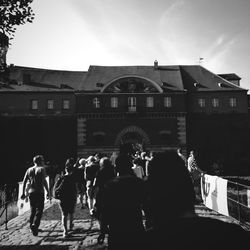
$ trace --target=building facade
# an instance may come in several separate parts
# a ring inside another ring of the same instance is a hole
[[[2,81],[0,87],[0,112],[1,124],[6,146],[2,151],[9,154],[13,144],[24,145],[23,160],[31,156],[30,152],[40,151],[55,161],[63,160],[67,157],[72,155],[80,157],[99,152],[110,154],[114,151],[118,151],[121,144],[128,143],[139,144],[147,151],[159,151],[169,148],[181,148],[187,151],[194,147],[194,120],[201,122],[202,117],[244,115],[248,115],[248,101],[247,90],[240,87],[240,78],[234,74],[217,75],[199,65],[160,66],[156,60],[151,66],[90,66],[88,71],[64,71],[30,68],[10,65],[5,73],[6,81]],[[16,142],[15,137],[21,126],[25,136],[17,136],[22,141]],[[11,130],[8,124],[12,124]],[[19,123],[19,128],[15,127]]]

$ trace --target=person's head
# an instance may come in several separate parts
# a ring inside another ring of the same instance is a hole
[[[131,157],[128,155],[121,154],[116,158],[115,162],[115,166],[116,172],[120,175],[133,175],[133,171],[132,169],[133,165]]]
[[[39,165],[43,165],[44,163],[44,157],[41,155],[36,155],[35,157],[34,155],[33,162],[34,164]]]
[[[178,148],[177,151],[177,153],[182,154],[182,152],[181,148]]]
[[[73,171],[75,162],[73,158],[68,158],[66,161],[65,165],[65,169],[68,173],[69,172]]]
[[[112,166],[111,160],[107,157],[106,156],[101,158],[99,163],[100,165],[100,169],[105,169],[103,168],[107,169],[105,168],[111,168]]]
[[[122,154],[129,155],[134,155],[135,153],[135,151],[133,145],[130,143],[126,143],[121,145],[120,146],[120,152],[118,153]]]
[[[133,162],[135,165],[140,165],[142,162],[142,160],[138,157],[134,159]]]
[[[168,150],[168,151],[156,153],[153,158],[151,162],[151,172],[148,180],[149,186],[149,190],[152,201],[152,209],[155,219],[156,223],[161,223],[167,220],[176,218],[190,211],[194,212],[195,195],[192,181],[183,161],[179,156],[175,150]]]
[[[81,158],[79,161],[79,165],[81,166],[85,166],[86,163],[86,159],[85,158]]]
[[[194,157],[195,155],[195,151],[193,150],[190,151],[190,156]]]
[[[96,160],[95,156],[91,155],[86,159],[86,166],[92,165],[92,164],[96,162]]]

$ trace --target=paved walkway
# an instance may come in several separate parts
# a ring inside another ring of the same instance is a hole
[[[0,249],[17,250],[56,250],[60,249],[65,250],[80,250],[107,249],[107,240],[106,238],[103,245],[98,245],[97,240],[99,227],[98,222],[89,215],[87,208],[81,209],[80,204],[77,204],[74,223],[74,228],[69,237],[65,239],[62,237],[61,218],[60,210],[56,200],[52,200],[52,202],[46,204],[40,227],[41,230],[38,234],[38,236],[34,236],[30,233],[28,220],[29,218],[29,211],[15,218],[8,222],[8,230],[5,230],[5,225],[0,226]],[[215,216],[223,220],[234,220],[221,216],[218,217],[218,214],[206,208],[202,205],[196,205],[196,212],[201,216]]]

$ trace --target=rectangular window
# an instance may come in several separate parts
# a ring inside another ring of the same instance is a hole
[[[219,107],[219,99],[217,98],[213,98],[212,101],[212,106],[215,107]]]
[[[66,99],[64,99],[63,102],[63,110],[68,110],[70,107],[70,101]]]
[[[118,98],[116,97],[111,97],[111,108],[118,108]]]
[[[198,101],[199,108],[200,107],[202,108],[205,107],[205,99],[204,98],[199,98]]]
[[[150,107],[148,108],[154,107],[154,98],[152,97],[147,97],[146,102],[146,107]]]
[[[47,109],[50,110],[54,109],[54,100],[47,100]]]
[[[171,97],[164,97],[164,107],[168,107],[166,108],[172,107],[172,101]]]
[[[237,107],[235,106],[237,105],[236,98],[230,98],[229,103],[230,101],[230,107]]]
[[[131,112],[135,112],[136,110],[136,97],[128,97],[128,110]]]
[[[31,109],[34,110],[38,110],[38,100],[33,99],[35,100],[31,100]]]
[[[93,104],[94,108],[100,108],[100,99],[98,97],[94,97],[96,98],[93,98]]]

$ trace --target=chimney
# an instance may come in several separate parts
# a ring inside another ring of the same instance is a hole
[[[158,61],[156,59],[154,62],[154,69],[157,70],[158,68]]]

